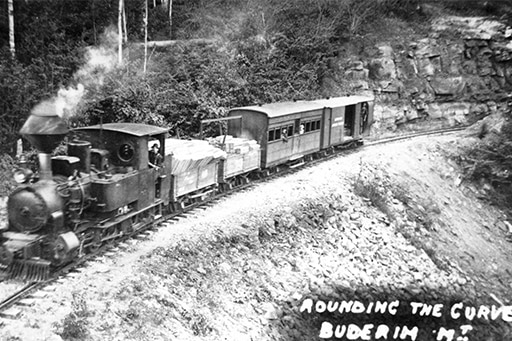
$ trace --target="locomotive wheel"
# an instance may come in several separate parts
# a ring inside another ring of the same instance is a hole
[[[172,203],[173,212],[183,212],[185,208],[185,206],[183,202],[182,201],[179,201]]]
[[[93,236],[92,240],[88,247],[90,252],[94,252],[98,251],[102,244],[101,237],[101,233],[97,232],[95,232]]]
[[[147,223],[152,223],[150,222],[154,221],[155,213],[155,208],[150,208],[150,209],[144,212],[143,211],[144,217],[144,222]]]
[[[7,266],[9,266],[12,262],[14,257],[13,253],[3,246],[0,246],[0,264]]]
[[[218,192],[221,193],[227,192],[230,188],[230,185],[227,183],[221,183],[219,187]]]
[[[131,227],[130,227],[132,231],[135,230],[137,230],[141,224],[141,221],[140,216],[138,213],[130,218],[131,223]]]
[[[123,235],[129,235],[133,230],[131,222],[127,220],[126,220],[121,223],[121,231]]]

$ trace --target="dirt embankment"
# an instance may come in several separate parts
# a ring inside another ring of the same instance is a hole
[[[508,340],[510,325],[501,318],[491,322],[482,315],[475,319],[453,318],[449,308],[458,302],[470,307],[508,305],[512,290],[510,269],[511,245],[507,242],[501,213],[482,202],[460,179],[457,168],[445,159],[445,155],[458,150],[459,136],[420,139],[362,150],[256,187],[250,191],[239,193],[181,222],[163,227],[147,241],[136,241],[111,255],[98,260],[46,290],[33,306],[23,307],[20,319],[5,322],[1,332],[7,340],[290,340],[318,339],[323,325],[328,336],[330,325],[375,324],[370,334],[374,336],[379,325],[388,326],[390,335],[398,327],[418,327],[416,340],[433,340],[440,326],[461,336],[461,325],[472,325],[468,340]],[[372,302],[399,302],[397,313],[330,314],[313,311],[327,301],[340,302],[358,301],[366,307]],[[411,302],[442,305],[439,317],[419,317],[411,314]],[[308,313],[307,302],[319,303]]]

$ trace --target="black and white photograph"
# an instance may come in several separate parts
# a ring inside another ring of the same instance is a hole
[[[367,341],[512,341],[512,0],[0,0],[0,340],[10,341]]]

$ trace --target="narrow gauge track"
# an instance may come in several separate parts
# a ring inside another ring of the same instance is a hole
[[[327,150],[323,157],[306,162],[302,166],[294,168],[289,168],[281,167],[267,176],[214,195],[201,202],[195,203],[186,207],[182,212],[178,212],[163,216],[134,231],[115,240],[115,245],[113,242],[107,243],[94,252],[85,255],[53,272],[51,278],[43,282],[32,282],[27,284],[0,302],[0,313],[6,310],[33,292],[46,286],[63,276],[76,269],[81,265],[103,254],[114,246],[150,230],[157,228],[160,223],[167,222],[171,223],[177,221],[181,218],[186,218],[193,213],[194,209],[210,206],[221,198],[225,198],[234,193],[244,190],[261,183],[272,180],[280,176],[294,173],[307,167],[311,167],[319,163],[360,150],[360,149],[388,143],[420,137],[424,136],[448,134],[466,129],[468,125],[452,128],[431,130],[404,135],[372,140],[368,140],[361,146],[352,149],[350,145],[345,145]]]

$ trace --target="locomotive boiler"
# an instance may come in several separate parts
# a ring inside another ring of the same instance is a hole
[[[25,123],[20,132],[38,150],[39,174],[37,181],[31,178],[31,172],[26,169],[19,169],[15,175],[18,181],[24,183],[9,196],[7,203],[7,211],[9,219],[9,229],[1,235],[2,243],[0,247],[0,263],[9,268],[11,272],[27,277],[42,279],[48,276],[50,264],[59,264],[67,261],[72,258],[79,245],[79,240],[76,234],[69,230],[65,225],[66,215],[70,215],[72,208],[70,196],[74,189],[66,184],[67,179],[53,175],[52,168],[52,152],[68,133],[68,129],[66,125],[58,116],[46,113],[37,113],[31,115]],[[86,184],[81,184],[79,197],[82,202],[86,199],[85,192]],[[65,161],[71,164],[79,159],[70,157]],[[67,192],[63,193],[64,184]]]

